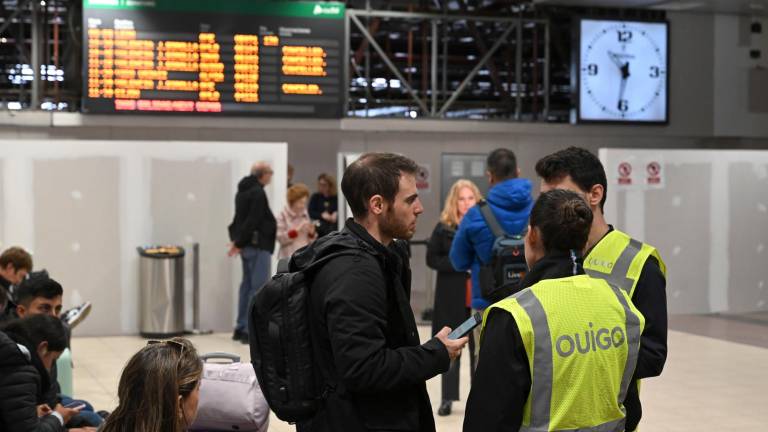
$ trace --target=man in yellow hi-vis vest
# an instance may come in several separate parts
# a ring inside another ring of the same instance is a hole
[[[486,310],[478,366],[467,405],[464,432],[507,431],[543,432],[554,431],[585,431],[624,432],[626,410],[622,403],[630,386],[637,359],[644,322],[642,314],[633,306],[627,293],[585,273],[582,267],[581,252],[586,244],[592,220],[592,212],[581,196],[571,191],[555,190],[541,194],[532,210],[525,240],[525,257],[530,269],[523,282],[524,290],[492,305]]]
[[[595,155],[582,148],[571,147],[542,158],[536,165],[536,171],[542,179],[541,192],[556,189],[567,189],[578,193],[586,199],[593,212],[594,216],[584,256],[584,269],[590,276],[604,279],[613,286],[621,289],[629,295],[633,303],[646,318],[646,325],[643,334],[638,362],[632,385],[624,402],[627,410],[627,431],[635,431],[643,413],[639,397],[639,379],[659,376],[666,362],[667,349],[666,267],[658,252],[654,247],[634,239],[610,225],[606,222],[603,212],[607,189],[607,182],[604,167]]]

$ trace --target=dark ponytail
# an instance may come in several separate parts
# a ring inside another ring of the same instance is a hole
[[[530,224],[532,228],[539,228],[542,235],[542,241],[546,252],[575,250],[581,252],[584,248],[587,242],[593,218],[592,212],[588,205],[581,196],[571,191],[556,189],[541,194],[533,207],[530,217]]]

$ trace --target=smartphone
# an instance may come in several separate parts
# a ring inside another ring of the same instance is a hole
[[[448,339],[455,340],[463,337],[470,333],[472,330],[482,323],[482,314],[479,312],[474,315],[468,319],[455,329],[448,335]]]
[[[66,405],[64,405],[65,408],[74,409],[81,409],[85,407],[86,405],[78,401],[74,401]]]

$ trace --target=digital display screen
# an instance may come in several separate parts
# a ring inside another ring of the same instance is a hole
[[[668,23],[662,22],[622,21],[582,19],[580,23],[578,107],[579,121],[668,123]]]
[[[341,118],[344,92],[343,64],[344,54],[344,4],[332,2],[280,2],[237,0],[84,0],[84,90],[83,111],[89,113],[193,113],[290,117]]]

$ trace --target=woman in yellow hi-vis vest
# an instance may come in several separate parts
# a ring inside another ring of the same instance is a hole
[[[592,212],[584,200],[572,191],[554,190],[542,194],[534,205],[525,242],[525,254],[530,270],[523,283],[524,290],[486,309],[478,365],[467,405],[464,427],[465,432],[508,431],[579,431],[623,432],[626,414],[622,404],[634,372],[644,320],[625,292],[584,273],[580,252],[586,244],[592,220]]]

